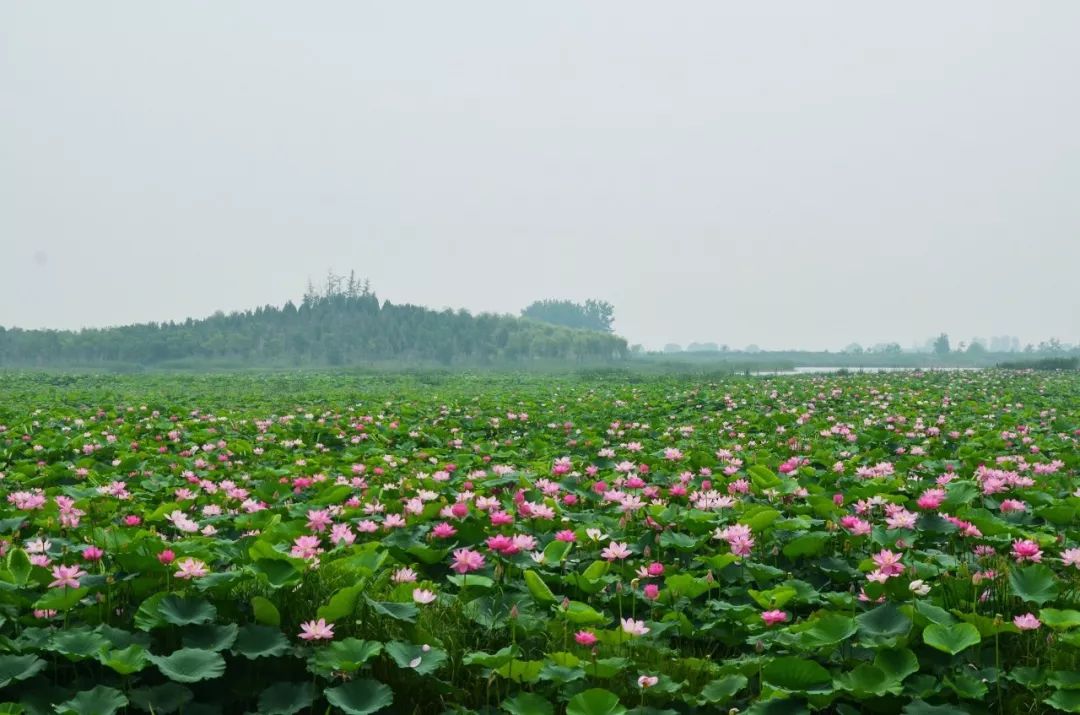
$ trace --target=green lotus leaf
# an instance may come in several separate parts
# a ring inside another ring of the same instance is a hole
[[[221,677],[225,671],[225,660],[219,653],[199,649],[183,648],[167,656],[148,656],[161,672],[171,680],[181,683],[191,683]]]
[[[342,710],[348,715],[369,715],[391,705],[393,701],[393,693],[389,687],[377,681],[369,679],[358,679],[325,691],[325,697],[330,704]]]
[[[566,715],[623,715],[627,709],[621,705],[617,695],[607,690],[596,688],[580,692],[568,701]]]
[[[941,651],[955,655],[972,646],[976,645],[981,642],[981,635],[976,627],[967,623],[959,623],[950,625],[932,624],[926,627],[923,632],[923,639],[926,644]]]
[[[112,715],[128,704],[129,700],[121,691],[113,688],[99,685],[90,690],[81,691],[72,698],[54,707],[57,713],[71,713],[75,715]]]
[[[280,656],[290,649],[290,642],[280,630],[274,627],[249,624],[240,628],[231,652],[251,659]]]
[[[258,712],[262,715],[293,715],[307,708],[311,707],[314,696],[314,688],[310,682],[283,682],[272,685],[260,694]]]
[[[5,687],[14,681],[23,680],[32,677],[43,670],[48,665],[46,661],[32,654],[21,655],[3,654],[0,657],[0,688]]]

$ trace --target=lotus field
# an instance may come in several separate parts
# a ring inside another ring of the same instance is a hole
[[[624,713],[997,713],[1080,712],[1080,376],[986,371],[708,379],[601,374],[586,376],[353,376],[341,374],[113,377],[0,374],[0,702],[7,713],[477,713],[605,715]]]

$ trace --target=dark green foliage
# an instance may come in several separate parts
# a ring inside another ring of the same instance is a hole
[[[1024,359],[1007,361],[999,363],[999,367],[1007,369],[1061,370],[1074,370],[1080,368],[1080,358],[1076,357],[1048,357],[1046,358]]]
[[[29,366],[150,366],[170,368],[277,366],[332,366],[382,362],[442,364],[483,364],[546,360],[604,361],[627,356],[627,344],[622,338],[594,331],[610,330],[611,306],[590,301],[589,315],[606,322],[605,327],[570,325],[593,330],[577,330],[492,314],[471,315],[466,311],[435,311],[423,307],[382,302],[366,286],[331,276],[323,294],[310,289],[299,307],[288,301],[282,308],[267,306],[226,315],[221,311],[206,319],[76,331],[0,329],[0,365]]]
[[[605,332],[611,332],[614,315],[614,308],[609,302],[590,299],[583,304],[567,300],[550,300],[535,301],[522,311],[522,317],[571,328]]]

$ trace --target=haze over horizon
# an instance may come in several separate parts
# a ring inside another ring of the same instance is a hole
[[[513,314],[539,298],[606,299],[616,306],[615,332],[645,346],[711,341],[738,347],[838,349],[851,342],[913,344],[945,330],[955,342],[998,335],[1080,342],[1080,200],[1080,93],[1074,91],[1080,4],[984,2],[874,6],[851,2],[764,4],[604,2],[577,4],[559,1],[533,5],[481,2],[416,5],[327,3],[315,7],[276,2],[176,5],[159,2],[5,3],[0,15],[0,326],[67,328],[175,320],[298,300],[308,279],[355,269],[385,301]]]

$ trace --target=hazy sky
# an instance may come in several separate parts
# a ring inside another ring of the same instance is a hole
[[[307,278],[352,269],[370,278],[380,297],[398,302],[514,313],[535,298],[599,296],[616,304],[618,333],[649,346],[710,340],[738,346],[839,348],[851,341],[912,343],[945,329],[957,340],[997,334],[1080,341],[1080,2],[602,2],[151,2],[0,2],[0,326],[69,328],[196,316],[299,298]]]

